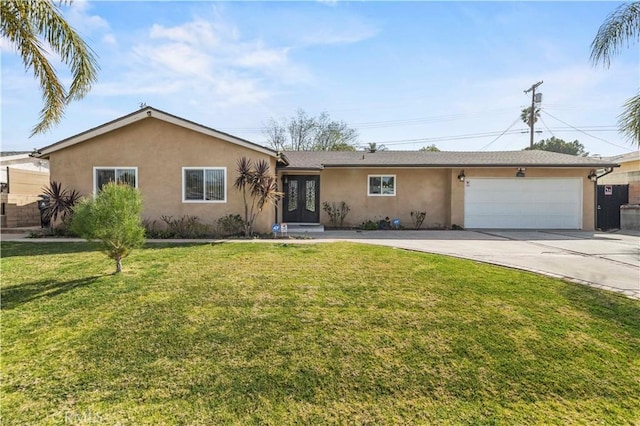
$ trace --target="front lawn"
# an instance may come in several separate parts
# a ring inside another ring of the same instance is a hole
[[[0,404],[3,425],[22,424],[274,424],[636,424],[640,422],[640,303],[614,294],[527,273],[446,257],[352,243],[294,244],[283,243],[196,245],[151,245],[123,261],[124,273],[111,276],[114,265],[89,243],[2,243],[2,368]]]

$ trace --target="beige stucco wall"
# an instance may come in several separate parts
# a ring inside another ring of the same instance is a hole
[[[9,187],[8,188],[8,193],[16,195],[32,195],[36,196],[42,193],[44,187],[48,186],[49,182],[49,173],[47,172],[30,171],[12,167],[8,167],[7,170]]]
[[[311,174],[320,174],[320,203],[345,201],[351,209],[345,220],[344,226],[358,226],[367,219],[377,221],[386,217],[400,219],[402,225],[409,228],[412,226],[411,211],[427,211],[423,228],[450,227],[454,224],[464,226],[464,183],[460,182],[457,177],[461,169],[415,168],[364,169],[329,168]],[[582,168],[555,169],[551,168],[526,168],[526,178],[549,178],[578,177],[582,179],[583,187],[583,216],[582,225],[585,230],[594,230],[594,216],[595,184],[587,179],[590,169]],[[368,175],[382,175],[396,175],[396,196],[367,196]],[[491,177],[502,178],[515,177],[516,168],[473,168],[464,170],[467,178],[480,177]],[[319,221],[327,226],[329,222],[328,215],[322,210]],[[286,171],[279,174],[304,174],[294,171]]]
[[[195,215],[204,223],[215,225],[217,219],[228,214],[243,214],[244,206],[241,195],[233,187],[237,159],[244,156],[256,161],[263,159],[269,161],[273,173],[275,173],[275,158],[263,153],[153,118],[146,118],[132,124],[52,153],[50,157],[51,178],[86,195],[93,194],[94,167],[138,167],[138,188],[142,195],[144,208],[142,217],[158,221],[161,215],[168,215],[177,218],[186,215]],[[182,167],[226,167],[227,203],[182,202]],[[256,230],[268,233],[275,217],[273,207],[267,207],[258,218]]]
[[[334,168],[325,170],[321,173],[320,182],[320,194],[321,206],[324,201],[333,202],[345,201],[351,209],[345,220],[345,226],[358,226],[366,220],[378,221],[387,217],[391,219],[398,218],[403,226],[411,227],[411,211],[426,211],[427,215],[422,227],[445,227],[448,213],[446,201],[449,193],[449,185],[446,169],[419,169],[415,168],[393,169],[358,169]],[[368,175],[396,175],[396,196],[368,196],[367,191]],[[322,223],[329,223],[328,215],[322,210],[320,219]]]
[[[40,225],[40,212],[38,208],[39,194],[43,194],[43,188],[49,185],[49,173],[21,169],[9,166],[7,169],[8,183],[8,192],[1,195],[1,201],[4,205],[5,214],[1,219],[2,225],[10,228],[17,227],[21,227],[36,226]]]

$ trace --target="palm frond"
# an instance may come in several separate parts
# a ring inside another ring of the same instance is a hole
[[[620,129],[627,137],[631,142],[637,145],[640,145],[640,92],[634,96],[630,98],[625,102],[623,111],[620,115],[618,121],[618,125]]]
[[[622,47],[627,46],[632,42],[637,41],[640,35],[640,2],[634,2],[619,6],[615,11],[611,13],[600,27],[596,36],[591,45],[591,60],[594,65],[601,64],[608,68],[612,57],[619,53]]]
[[[26,69],[33,69],[34,76],[39,81],[44,105],[40,113],[40,120],[32,130],[31,136],[47,131],[51,126],[60,122],[64,114],[64,110],[69,101],[79,99],[86,95],[97,78],[98,66],[95,54],[74,30],[66,22],[57,6],[50,0],[25,1],[21,0],[1,0],[0,5],[0,35],[8,39],[18,52]],[[69,92],[65,89],[47,57],[48,53],[42,44],[44,40],[64,63],[69,65],[73,77]],[[61,0],[60,4],[70,3]]]
[[[234,182],[234,187],[239,190],[244,190],[251,183],[252,177],[252,161],[246,157],[241,157],[237,162],[236,170],[238,175]]]

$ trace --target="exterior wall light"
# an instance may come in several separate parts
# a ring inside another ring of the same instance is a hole
[[[466,177],[464,171],[465,170],[461,170],[457,177],[460,182],[464,182]]]
[[[596,171],[597,170],[592,169],[587,177],[588,177],[589,180],[593,182],[596,182],[598,178]]]
[[[518,168],[518,171],[517,171],[515,176],[518,177],[525,177],[525,168]]]

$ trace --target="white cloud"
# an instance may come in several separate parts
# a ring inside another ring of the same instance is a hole
[[[107,34],[102,37],[102,42],[105,44],[112,46],[117,46],[118,43],[117,40],[116,36],[113,34]]]
[[[67,20],[75,29],[81,33],[89,34],[102,31],[109,30],[110,27],[107,21],[103,18],[97,15],[91,15],[90,11],[92,7],[86,0],[77,0],[72,2],[65,14]]]
[[[306,33],[302,34],[301,39],[304,44],[313,45],[349,44],[359,42],[374,37],[379,31],[372,26],[362,22],[354,20],[346,20],[345,22],[339,23],[329,22],[319,23],[308,28]]]
[[[194,103],[204,102],[220,106],[247,104],[263,102],[275,93],[281,85],[296,84],[311,80],[310,73],[302,66],[292,63],[289,57],[290,47],[270,46],[258,38],[243,38],[239,30],[231,23],[224,20],[219,11],[214,9],[215,20],[207,21],[199,17],[188,22],[172,26],[152,25],[147,32],[147,36],[132,47],[123,60],[130,68],[127,74],[135,75],[135,79],[127,79],[126,85],[130,87],[129,93],[180,93]],[[114,95],[122,92],[117,84],[103,85],[98,89],[100,93]],[[159,81],[171,82],[167,85],[159,84]]]
[[[253,49],[247,49],[248,51],[242,53],[235,61],[238,65],[251,68],[258,67],[270,67],[285,64],[287,61],[287,56],[289,49],[287,48],[272,49],[260,47],[257,47]]]
[[[180,26],[170,27],[164,27],[155,23],[151,28],[149,33],[150,39],[166,39],[174,42],[213,47],[219,45],[219,40],[212,25],[208,22],[200,20],[196,20]]]

